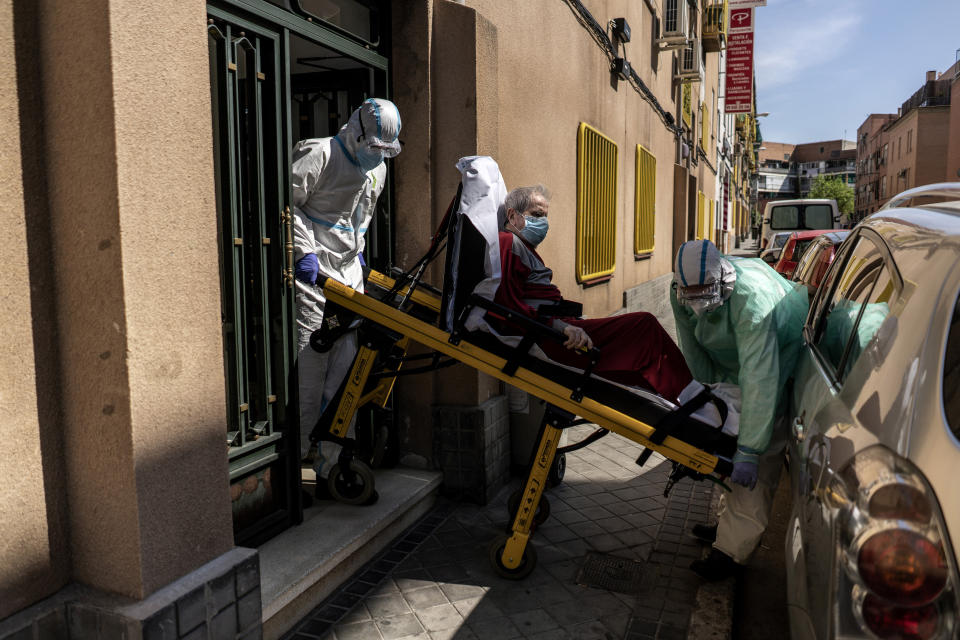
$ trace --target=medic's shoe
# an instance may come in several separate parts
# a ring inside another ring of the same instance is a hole
[[[698,560],[691,563],[690,568],[703,579],[709,582],[717,582],[732,577],[742,570],[743,566],[734,561],[730,556],[714,548],[710,552],[706,559]]]
[[[716,541],[717,533],[717,524],[712,525],[700,524],[696,524],[692,527],[691,532],[695,538],[704,543],[708,544],[712,544]]]

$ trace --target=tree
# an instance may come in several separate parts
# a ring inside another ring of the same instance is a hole
[[[834,176],[819,175],[814,178],[807,198],[827,198],[836,200],[839,210],[842,215],[851,215],[854,210],[854,192],[853,188],[846,184],[840,176]]]

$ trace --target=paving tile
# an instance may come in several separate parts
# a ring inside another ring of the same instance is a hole
[[[348,624],[339,624],[334,628],[334,632],[338,640],[380,640],[382,637],[374,621],[373,620]]]
[[[481,640],[510,640],[524,636],[520,631],[507,616],[499,616],[476,620],[467,620],[467,627]]]
[[[462,625],[461,627],[432,632],[429,633],[430,640],[479,640],[473,631],[468,627]]]
[[[376,596],[367,598],[365,603],[370,615],[374,618],[381,618],[395,616],[401,614],[409,613],[411,610],[403,596],[398,592],[381,596]]]
[[[568,629],[571,636],[580,640],[608,640],[612,637],[623,637],[621,636],[611,636],[607,627],[600,620],[591,620],[593,621],[584,622],[574,625]]]
[[[401,592],[405,592],[430,586],[435,586],[435,581],[429,573],[424,569],[419,570],[393,574],[393,580]]]
[[[582,538],[587,538],[591,536],[599,535],[605,532],[599,525],[591,521],[586,521],[584,522],[579,522],[568,525],[572,531]]]
[[[458,612],[468,621],[477,621],[493,617],[501,617],[505,615],[501,609],[495,604],[491,598],[485,596],[456,601],[453,603]]]
[[[589,544],[596,550],[603,553],[608,553],[616,550],[623,549],[626,545],[618,538],[612,534],[606,533],[594,536],[591,536],[588,540]]]
[[[371,617],[363,602],[359,603],[340,620],[340,624],[344,624],[370,620]]]
[[[449,583],[442,583],[438,586],[451,603],[469,598],[480,597],[485,594],[485,589],[481,586],[471,584]]]
[[[609,533],[633,529],[634,525],[622,518],[615,516],[596,520],[594,522],[605,531]]]
[[[417,608],[415,611],[417,617],[426,630],[430,632],[439,631],[447,629],[456,628],[463,624],[464,619],[453,605],[448,603],[430,607],[422,608]]]
[[[405,591],[404,590],[403,595],[407,602],[414,611],[418,611],[419,609],[444,604],[448,604],[448,600],[437,585],[433,585],[418,589]]]
[[[514,624],[524,635],[528,636],[548,630],[557,628],[558,624],[546,610],[542,609],[536,609],[528,611],[520,612],[508,616]]]
[[[427,568],[428,573],[438,582],[460,582],[468,579],[469,575],[466,569],[461,563],[455,564],[446,564],[434,567]]]
[[[411,611],[404,614],[377,619],[376,624],[384,640],[395,640],[424,633],[425,630],[417,617]]]
[[[563,629],[554,629],[552,630],[546,631],[532,635],[526,636],[527,640],[580,640],[576,636],[572,635]]]

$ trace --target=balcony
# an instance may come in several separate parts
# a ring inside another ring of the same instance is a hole
[[[703,10],[702,47],[706,53],[718,52],[725,48],[728,22],[728,7],[727,0],[709,0]]]

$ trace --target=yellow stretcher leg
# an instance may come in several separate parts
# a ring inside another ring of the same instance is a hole
[[[549,514],[549,504],[543,493],[547,485],[547,480],[557,449],[562,430],[558,428],[556,419],[549,419],[544,425],[537,451],[524,487],[517,500],[512,499],[511,503],[518,502],[511,529],[512,534],[508,536],[500,536],[492,542],[490,549],[490,559],[495,569],[503,577],[511,579],[520,579],[526,577],[536,565],[536,555],[533,546],[528,543],[533,527],[543,522]]]

